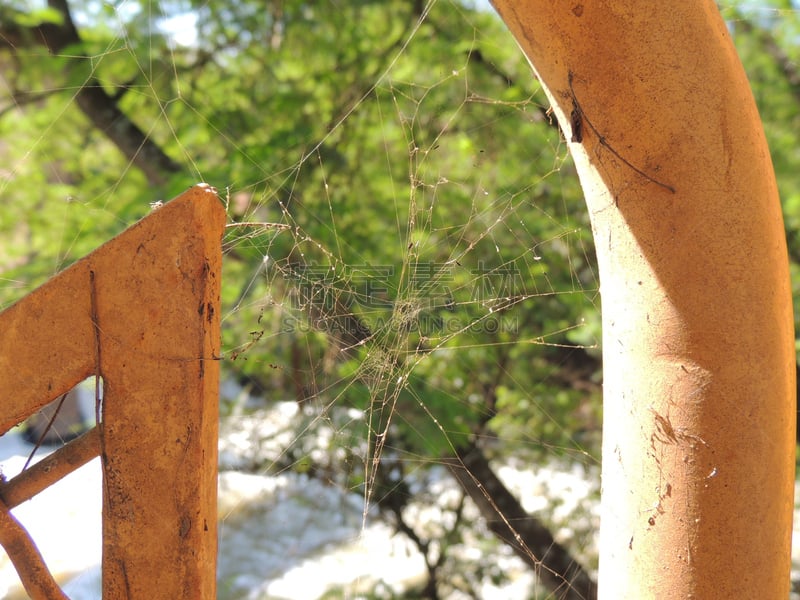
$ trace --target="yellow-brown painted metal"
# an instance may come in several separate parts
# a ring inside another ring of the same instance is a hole
[[[216,598],[216,514],[221,240],[225,222],[224,210],[212,188],[201,184],[165,205],[0,314],[0,426],[2,433],[87,377],[99,373],[103,382],[100,434],[104,476],[103,537],[103,594],[105,598]]]
[[[494,0],[495,6],[525,52],[550,99],[575,160],[590,212],[600,269],[603,319],[604,392],[603,482],[600,545],[599,597],[609,599],[784,598],[788,596],[793,502],[795,429],[794,332],[784,231],[772,165],[754,100],[722,17],[711,0],[689,2]]]

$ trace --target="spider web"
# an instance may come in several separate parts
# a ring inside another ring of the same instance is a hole
[[[2,104],[2,130],[16,132],[15,142],[0,147],[8,158],[0,187],[8,208],[0,223],[12,242],[0,249],[2,303],[7,305],[149,211],[149,202],[170,198],[198,180],[216,185],[227,212],[223,293],[223,467],[278,479],[289,475],[351,492],[361,498],[361,531],[380,518],[404,534],[440,573],[458,574],[470,543],[490,548],[475,561],[482,577],[502,577],[494,563],[503,552],[483,526],[464,532],[463,521],[480,518],[464,491],[447,483],[453,457],[478,447],[519,494],[530,474],[553,463],[591,480],[587,497],[597,496],[599,421],[599,287],[589,224],[566,145],[547,109],[547,102],[510,36],[486,6],[441,0],[402,7],[307,8],[300,13],[318,46],[304,53],[300,25],[284,19],[277,2],[261,16],[240,5],[229,8],[125,2],[87,7],[72,15],[86,36],[84,54],[18,48],[26,67],[3,80],[11,102]],[[80,88],[95,80],[107,90],[121,90],[120,107],[182,168],[153,188],[133,159],[123,156],[104,133],[88,126],[78,107]],[[581,506],[557,516],[560,497],[548,503],[527,505],[590,570],[596,562],[592,542],[597,517]],[[482,581],[463,575],[442,592],[475,595]],[[793,20],[795,12],[757,6],[751,13],[776,22]],[[249,499],[225,503],[222,523],[233,527]],[[44,64],[61,60],[69,74],[62,82],[42,77]],[[359,37],[367,37],[376,47],[359,49]]]
[[[258,265],[225,318],[259,323],[248,340],[232,341],[231,359],[248,361],[243,371],[263,370],[263,359],[252,351],[261,344],[301,332],[311,334],[292,341],[288,360],[266,359],[279,378],[296,388],[295,399],[309,417],[306,433],[274,461],[284,469],[311,468],[364,494],[364,523],[370,505],[389,506],[404,487],[426,479],[422,471],[469,441],[469,421],[488,420],[495,409],[466,382],[468,366],[454,386],[447,382],[449,365],[471,351],[478,355],[464,362],[481,369],[482,355],[508,357],[520,344],[574,346],[568,335],[582,326],[584,315],[548,328],[522,327],[519,310],[560,295],[572,296],[594,315],[597,284],[587,256],[592,253],[585,221],[570,216],[569,198],[536,190],[546,180],[558,179],[568,157],[557,130],[547,122],[544,139],[532,140],[534,161],[548,165],[544,175],[525,179],[517,189],[491,175],[480,175],[487,151],[497,154],[503,150],[473,147],[454,160],[452,148],[473,143],[468,130],[483,129],[500,120],[527,124],[549,120],[534,88],[528,97],[512,101],[489,97],[470,81],[469,62],[476,43],[473,39],[459,60],[432,73],[411,72],[406,58],[427,18],[424,13],[381,74],[325,136],[289,168],[243,189],[226,191],[227,204],[246,206],[241,222],[257,224],[233,227],[229,245],[233,252],[256,247]],[[360,137],[365,123],[380,127],[379,147],[357,148],[356,153],[376,152],[387,164],[378,181],[341,180],[336,148]],[[321,429],[332,432],[332,455],[320,459],[316,451]],[[569,276],[568,286],[550,281],[548,264],[558,263]],[[387,211],[361,195],[367,190],[392,207]],[[510,387],[524,386],[509,369],[505,375]],[[345,449],[344,466],[336,465],[336,449]],[[442,95],[456,100],[453,106],[439,107]],[[561,447],[587,455],[579,443]],[[375,258],[387,239],[391,250]],[[404,445],[400,436],[415,438]]]

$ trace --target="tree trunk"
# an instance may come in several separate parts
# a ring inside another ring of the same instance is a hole
[[[73,56],[69,61],[73,68],[82,70],[87,78],[76,94],[78,106],[96,128],[103,132],[128,160],[142,171],[150,184],[155,186],[164,184],[170,175],[181,171],[181,166],[170,158],[133,120],[120,109],[118,101],[121,94],[113,96],[106,92],[102,85],[92,74],[94,70],[85,57]],[[51,54],[57,54],[69,46],[80,47],[82,42],[66,0],[49,0],[48,5],[58,11],[63,19],[62,24],[44,23],[30,27],[23,27],[16,23],[0,23],[0,48],[7,48],[13,52],[18,52],[18,48],[29,48],[34,45],[45,46]]]
[[[590,576],[565,548],[556,542],[548,529],[537,519],[527,513],[519,502],[496,475],[481,450],[474,445],[458,449],[458,457],[443,459],[446,465],[461,487],[477,506],[491,532],[513,549],[515,553],[534,569],[543,583],[561,600],[594,600],[597,596],[597,586]]]
[[[785,238],[773,170],[754,100],[723,20],[713,1],[679,2],[612,1],[556,3],[539,0],[494,0],[496,7],[529,58],[552,103],[575,160],[591,216],[599,263],[603,301],[604,403],[603,484],[599,590],[600,598],[787,598],[789,585],[794,473],[795,407],[794,334]]]

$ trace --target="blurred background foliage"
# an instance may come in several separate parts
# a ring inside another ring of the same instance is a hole
[[[495,461],[522,455],[533,464],[557,456],[591,466],[598,464],[601,416],[600,297],[591,230],[572,162],[542,91],[508,32],[487,4],[453,0],[362,0],[345,2],[173,0],[109,3],[3,1],[0,6],[0,307],[7,306],[150,211],[150,202],[169,199],[199,180],[215,184],[228,211],[223,284],[223,376],[263,398],[261,405],[237,403],[235,395],[224,398],[223,413],[251,411],[279,400],[294,400],[310,416],[279,464],[259,468],[293,468],[308,472],[326,465],[312,465],[302,438],[314,435],[314,423],[335,427],[331,448],[349,449],[333,479],[380,502],[412,474],[475,446]],[[800,264],[800,81],[797,8],[790,2],[725,2],[720,6],[746,67],[774,155],[794,272]],[[99,109],[119,111],[106,127],[98,124]],[[362,416],[341,421],[335,412],[349,409]],[[127,152],[116,135],[133,141]],[[375,456],[392,466],[382,473]]]

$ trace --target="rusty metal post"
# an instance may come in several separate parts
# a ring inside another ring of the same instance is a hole
[[[692,2],[492,0],[535,69],[565,135],[584,189],[592,224],[600,272],[603,320],[604,409],[599,595],[600,599],[786,598],[789,592],[795,461],[795,344],[788,256],[776,182],[759,115],[742,66],[717,6],[710,0]]]
[[[222,236],[225,220],[224,209],[210,186],[199,184],[63,272],[0,315],[0,434],[93,374],[103,378],[103,395],[98,408],[100,449],[104,475],[103,544],[103,595],[107,598],[191,598],[212,599],[216,597],[216,498],[219,362],[219,308]]]

